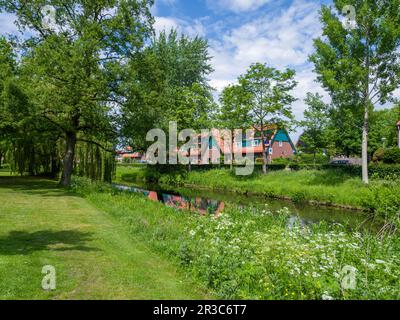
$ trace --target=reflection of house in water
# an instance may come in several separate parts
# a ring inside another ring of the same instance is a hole
[[[173,195],[167,194],[163,194],[163,203],[168,206],[179,209],[192,211],[199,212],[204,215],[209,214],[213,214],[217,215],[221,213],[224,208],[224,203],[216,200],[211,200],[203,198],[191,198]]]
[[[167,206],[181,210],[187,210],[200,213],[204,215],[208,214],[213,215],[219,215],[223,210],[225,206],[224,202],[202,198],[193,198],[170,194],[163,192],[150,191],[138,188],[119,185],[114,185],[115,188],[119,190],[143,194],[145,196],[154,201],[158,201],[163,203]]]

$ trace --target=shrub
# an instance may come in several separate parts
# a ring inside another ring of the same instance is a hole
[[[321,164],[311,164],[297,163],[293,163],[289,165],[289,168],[295,171],[304,170],[321,170],[325,167]]]
[[[383,159],[385,153],[385,149],[381,148],[377,149],[379,150],[376,150],[373,156],[373,162],[378,163],[376,162],[381,162]]]
[[[400,165],[375,164],[369,166],[369,173],[371,177],[381,179],[396,179],[400,178]],[[331,170],[336,170],[349,175],[356,177],[356,176],[360,177],[362,173],[362,167],[355,165],[341,165],[329,164],[327,165],[323,165],[320,169]]]
[[[388,149],[384,152],[383,161],[386,164],[400,164],[400,148],[390,148],[392,149]]]
[[[296,156],[294,160],[294,161],[298,163],[309,164],[315,164],[313,163],[320,164],[327,164],[329,161],[329,157],[325,155],[321,154],[317,154],[314,160],[314,155],[312,154],[302,153],[297,155]]]
[[[286,166],[290,164],[293,160],[294,159],[288,158],[277,158],[279,159],[274,159],[273,162],[273,164],[285,164]]]

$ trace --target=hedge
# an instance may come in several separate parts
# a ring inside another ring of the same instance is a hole
[[[189,165],[158,165],[156,166],[147,166],[161,174],[174,173],[185,173],[189,172]],[[191,165],[191,171],[206,171],[216,169],[230,169],[230,165],[220,164],[222,165],[214,165],[211,164],[207,165]],[[288,166],[285,164],[271,164],[267,165],[267,171],[276,171],[285,170]],[[258,173],[261,172],[263,167],[262,164],[255,164],[254,168],[254,172]],[[245,167],[243,166],[236,166],[239,167]]]
[[[400,178],[400,165],[386,165],[382,164],[376,165],[374,164],[369,166],[369,175],[372,177],[384,179],[395,179]],[[339,170],[354,176],[362,176],[362,166],[344,165],[346,166],[334,165],[327,165],[322,168],[327,169]]]
[[[362,167],[354,165],[315,164],[305,164],[293,163],[288,166],[284,164],[269,164],[267,167],[268,171],[279,171],[284,170],[287,168],[297,171],[302,170],[337,170],[343,173],[346,173],[352,176],[357,176],[361,177],[362,173]],[[369,167],[369,173],[371,177],[383,179],[395,179],[400,178],[400,165],[371,164]],[[153,180],[155,180],[164,174],[187,174],[190,168],[186,165],[158,165],[156,166],[147,166],[149,176],[151,176]],[[206,171],[216,169],[223,169],[230,170],[230,165],[221,164],[221,165],[211,165],[191,165],[191,171]],[[262,165],[256,163],[254,171],[257,174],[262,172]]]

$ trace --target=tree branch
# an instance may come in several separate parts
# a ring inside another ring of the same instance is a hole
[[[91,140],[83,139],[77,139],[77,142],[83,142],[95,145],[99,147],[103,150],[110,153],[115,153],[115,150],[111,149],[109,149],[103,146],[99,143]]]

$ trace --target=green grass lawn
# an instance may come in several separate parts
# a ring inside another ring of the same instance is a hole
[[[0,172],[0,299],[198,299],[207,298],[206,294],[190,281],[178,270],[177,266],[153,250],[128,230],[126,226],[115,217],[96,207],[87,200],[58,188],[55,182],[47,180],[11,177]],[[41,272],[44,265],[55,266],[57,274],[57,290],[50,292],[43,291],[41,285],[43,275]]]

